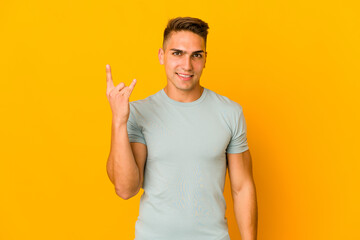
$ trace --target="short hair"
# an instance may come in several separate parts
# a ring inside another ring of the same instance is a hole
[[[164,31],[163,46],[164,49],[165,43],[171,35],[172,32],[186,31],[190,31],[200,36],[204,39],[205,47],[206,50],[206,43],[208,32],[209,27],[207,23],[202,20],[198,18],[186,17],[176,17],[178,18],[170,19],[168,22],[167,26]]]

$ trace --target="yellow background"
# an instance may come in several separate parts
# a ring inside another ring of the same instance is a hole
[[[254,177],[257,189],[259,213],[259,239],[293,240],[314,239],[360,239],[358,218],[360,214],[359,179],[360,162],[359,153],[359,92],[360,35],[359,6],[357,1],[312,1],[261,0],[257,1],[108,1],[0,1],[0,83],[1,129],[0,192],[0,239],[133,239],[141,192],[136,197],[126,200],[119,198],[106,174],[106,162],[110,148],[111,112],[106,95],[105,64],[111,63],[115,85],[123,81],[128,85],[134,77],[138,82],[130,100],[141,99],[155,93],[165,86],[166,80],[163,66],[158,64],[157,53],[162,41],[163,31],[169,19],[178,16],[198,17],[209,23],[207,64],[201,80],[202,85],[230,98],[243,106],[248,129],[248,141],[253,160]],[[227,175],[225,193],[231,240],[241,239],[235,220]]]

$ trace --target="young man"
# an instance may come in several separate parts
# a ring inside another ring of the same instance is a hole
[[[140,201],[139,216],[135,226],[135,240],[142,240],[170,240],[184,239],[229,240],[227,220],[225,216],[226,205],[223,193],[227,166],[229,171],[236,220],[243,240],[255,240],[257,236],[257,207],[256,192],[252,172],[252,162],[246,135],[246,125],[242,108],[239,104],[200,85],[200,79],[207,58],[206,43],[208,24],[199,19],[187,17],[171,19],[164,32],[163,46],[158,53],[160,64],[164,65],[167,79],[167,84],[164,89],[142,100],[128,102],[137,80],[135,80],[127,87],[123,82],[115,87],[112,82],[110,66],[107,64],[107,96],[113,113],[111,147],[107,165],[108,175],[115,187],[116,192],[122,199],[129,199],[137,194],[141,188],[145,189]]]

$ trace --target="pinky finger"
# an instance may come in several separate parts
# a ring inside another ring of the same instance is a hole
[[[130,86],[126,88],[127,89],[123,91],[125,92],[120,94],[125,95],[129,98],[133,90],[136,83],[136,79],[134,79],[130,85]]]
[[[137,80],[135,79],[134,78],[129,87],[132,91],[133,90],[136,84]]]

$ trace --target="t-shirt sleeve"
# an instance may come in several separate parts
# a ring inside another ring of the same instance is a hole
[[[136,111],[130,102],[130,113],[129,118],[127,124],[127,130],[128,134],[129,142],[138,142],[142,143],[146,145],[146,143],[142,130],[139,126],[137,121],[138,119],[136,112]]]
[[[247,141],[247,128],[245,119],[242,108],[240,105],[236,105],[239,107],[234,114],[234,118],[230,120],[232,136],[230,142],[226,150],[227,153],[240,153],[245,151],[249,149]]]

